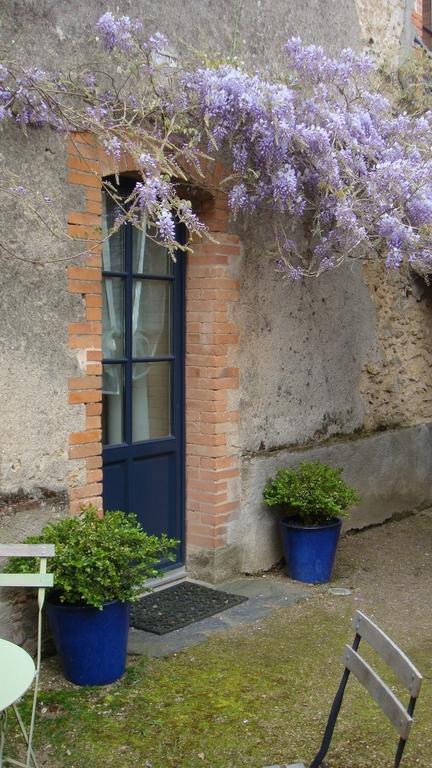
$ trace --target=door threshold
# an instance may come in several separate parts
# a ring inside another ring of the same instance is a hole
[[[169,571],[163,576],[150,579],[146,582],[145,586],[153,591],[157,591],[164,588],[169,585],[186,580],[187,576],[186,566],[180,566]]]

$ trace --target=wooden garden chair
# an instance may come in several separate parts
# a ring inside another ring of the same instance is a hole
[[[0,639],[0,768],[5,764],[20,766],[24,768],[38,767],[32,746],[38,695],[41,657],[42,625],[42,612],[45,596],[45,588],[53,586],[53,575],[47,573],[47,559],[55,555],[55,545],[43,544],[4,545],[0,544],[0,557],[11,557],[40,558],[39,571],[30,573],[0,573],[0,587],[27,588],[38,588],[38,616],[36,664],[30,655],[21,647],[6,640]],[[7,724],[7,714],[10,707],[13,711],[26,744],[27,755],[24,763],[4,755],[4,749]],[[16,703],[32,684],[34,685],[32,708],[29,729],[25,727]]]
[[[321,746],[309,768],[320,768],[328,752],[347,683],[351,672],[371,695],[395,728],[399,736],[393,768],[399,768],[400,764],[413,721],[413,714],[423,678],[409,659],[385,633],[362,612],[357,611],[352,620],[353,627],[356,633],[352,647],[346,646],[343,654],[344,672],[331,709]],[[398,679],[409,692],[410,699],[407,708],[403,705],[392,691],[381,679],[368,663],[357,652],[362,639],[367,642],[393,671]],[[267,768],[305,768],[303,763],[267,766]]]

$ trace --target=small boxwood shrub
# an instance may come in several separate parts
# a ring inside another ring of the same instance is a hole
[[[54,543],[56,550],[55,557],[48,560],[48,571],[54,574],[54,595],[62,602],[70,604],[81,604],[101,608],[104,602],[115,600],[132,601],[142,593],[146,579],[161,573],[154,568],[159,559],[174,559],[174,550],[179,542],[169,538],[164,534],[160,537],[149,535],[143,531],[136,516],[118,511],[108,512],[101,518],[94,507],[88,505],[80,516],[63,518],[46,526],[39,535],[28,537],[25,543]],[[36,562],[23,558],[12,558],[7,567],[8,572],[28,572],[36,568]]]
[[[348,508],[359,502],[360,498],[356,490],[346,484],[341,475],[343,470],[316,461],[301,463],[298,467],[282,468],[278,470],[274,478],[268,479],[263,493],[266,504],[271,507],[275,507],[286,516],[292,516],[305,525],[322,525],[332,521],[336,518],[348,516]]]

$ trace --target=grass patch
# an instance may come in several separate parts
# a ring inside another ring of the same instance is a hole
[[[344,644],[351,641],[350,618],[354,609],[348,600],[337,611],[320,598],[280,611],[260,624],[216,637],[198,647],[165,659],[155,660],[141,659],[130,668],[122,681],[106,688],[43,691],[41,697],[42,709],[37,728],[37,743],[44,745],[41,762],[48,767],[81,768],[137,767],[144,768],[255,768],[274,762],[304,760],[307,765],[316,751],[342,669],[340,659]],[[376,706],[354,681],[349,687],[336,731],[331,753],[331,768],[368,768],[372,765],[391,766],[396,742],[395,734]],[[407,749],[406,767],[429,768],[432,763],[432,740],[427,713],[431,711],[431,691],[426,683],[419,704],[417,721]],[[407,649],[423,672],[430,671],[430,648],[419,645]]]

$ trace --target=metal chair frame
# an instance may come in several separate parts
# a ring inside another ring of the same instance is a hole
[[[47,559],[55,555],[55,546],[48,544],[28,544],[6,545],[0,544],[0,557],[40,558],[39,572],[25,573],[0,573],[0,587],[25,588],[38,588],[37,652],[36,656],[32,710],[28,731],[24,724],[16,704],[11,705],[27,747],[26,763],[4,756],[4,749],[7,726],[7,710],[3,710],[0,714],[0,768],[7,763],[24,768],[31,768],[32,763],[35,768],[39,767],[32,746],[39,688],[41,657],[42,631],[42,612],[45,599],[45,589],[53,586],[53,575],[47,572]]]
[[[344,670],[328,719],[321,745],[309,768],[321,768],[329,750],[337,719],[339,714],[348,680],[352,672],[359,681],[369,692],[398,732],[399,738],[394,761],[394,768],[399,768],[413,721],[413,716],[422,681],[422,676],[410,660],[384,632],[361,611],[357,611],[352,620],[355,636],[352,646],[346,645],[343,656]],[[410,694],[409,705],[405,707],[371,667],[357,652],[362,639],[367,642],[393,671]],[[266,768],[305,768],[302,763],[269,766]]]

